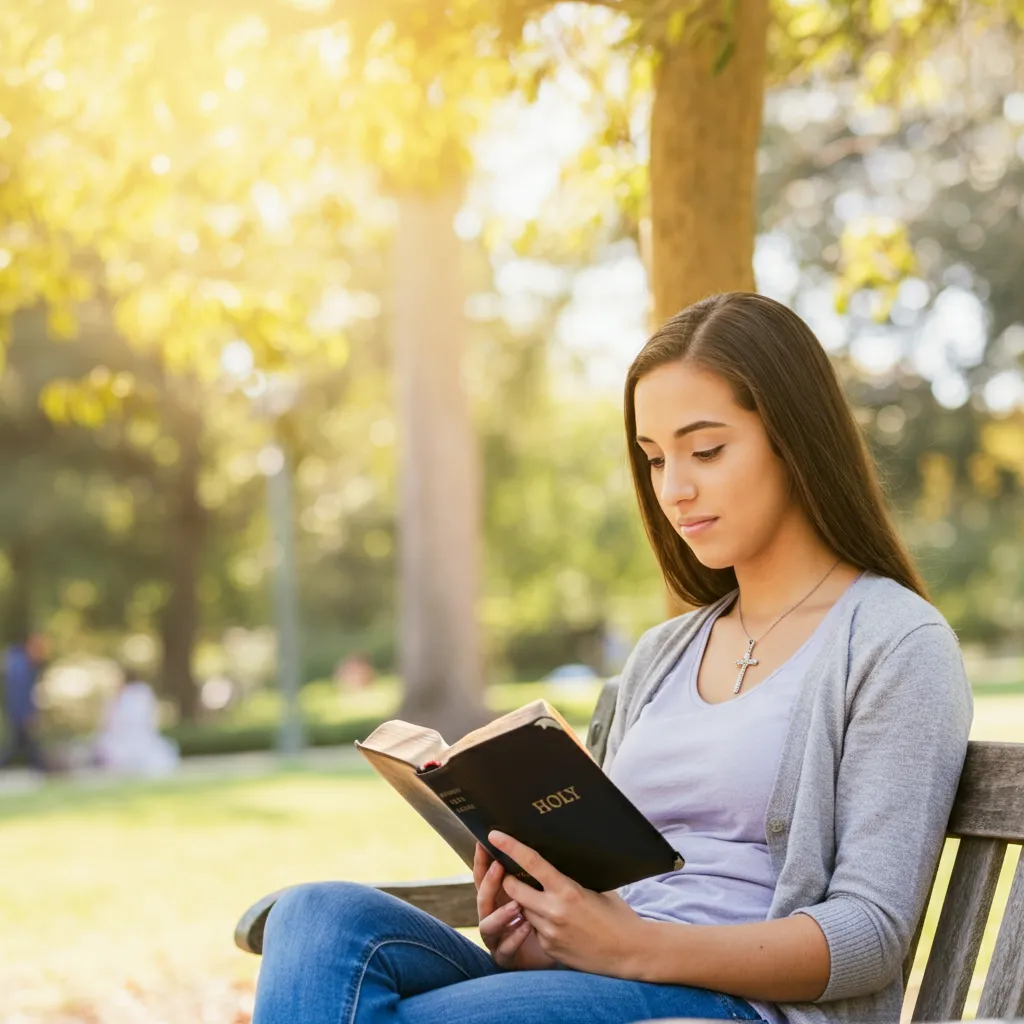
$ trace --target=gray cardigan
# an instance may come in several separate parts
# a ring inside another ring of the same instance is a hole
[[[807,674],[796,704],[766,813],[765,835],[777,882],[768,920],[804,913],[816,919],[826,938],[831,956],[830,979],[822,996],[814,1002],[778,1004],[791,1024],[898,1022],[903,999],[902,966],[932,883],[967,746],[974,706],[956,637],[935,607],[892,580],[870,575],[861,580]],[[623,670],[603,765],[607,773],[625,734],[711,611],[734,600],[730,594],[716,604],[670,620],[644,633]]]

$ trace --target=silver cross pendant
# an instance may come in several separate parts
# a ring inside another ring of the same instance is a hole
[[[743,659],[734,663],[741,668],[735,684],[733,692],[735,694],[739,693],[744,680],[745,674],[749,667],[759,665],[758,659],[751,658],[751,654],[755,645],[756,641],[748,638],[748,647]]]

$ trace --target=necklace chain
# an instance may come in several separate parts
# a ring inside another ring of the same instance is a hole
[[[755,639],[750,636],[746,629],[742,614],[742,595],[737,600],[737,609],[741,628],[747,638],[748,644],[746,652],[742,659],[735,662],[740,669],[734,688],[733,693],[739,693],[743,683],[746,672],[748,668],[759,664],[759,660],[750,657],[757,642],[761,642],[775,627],[780,622],[793,611],[808,600],[823,584],[840,563],[840,558],[831,567],[822,579],[799,601],[777,618],[759,638]]]

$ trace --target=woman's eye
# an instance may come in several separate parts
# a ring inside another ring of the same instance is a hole
[[[659,469],[664,466],[664,457],[656,457],[648,460],[649,464],[652,468]]]
[[[694,457],[703,462],[707,462],[711,461],[717,457],[724,447],[724,445],[720,445],[713,448],[693,453]]]

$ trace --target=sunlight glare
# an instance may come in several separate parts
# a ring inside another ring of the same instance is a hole
[[[242,380],[248,377],[252,373],[255,363],[253,352],[249,345],[242,339],[234,339],[223,347],[220,360],[222,369],[230,376],[238,380]]]

